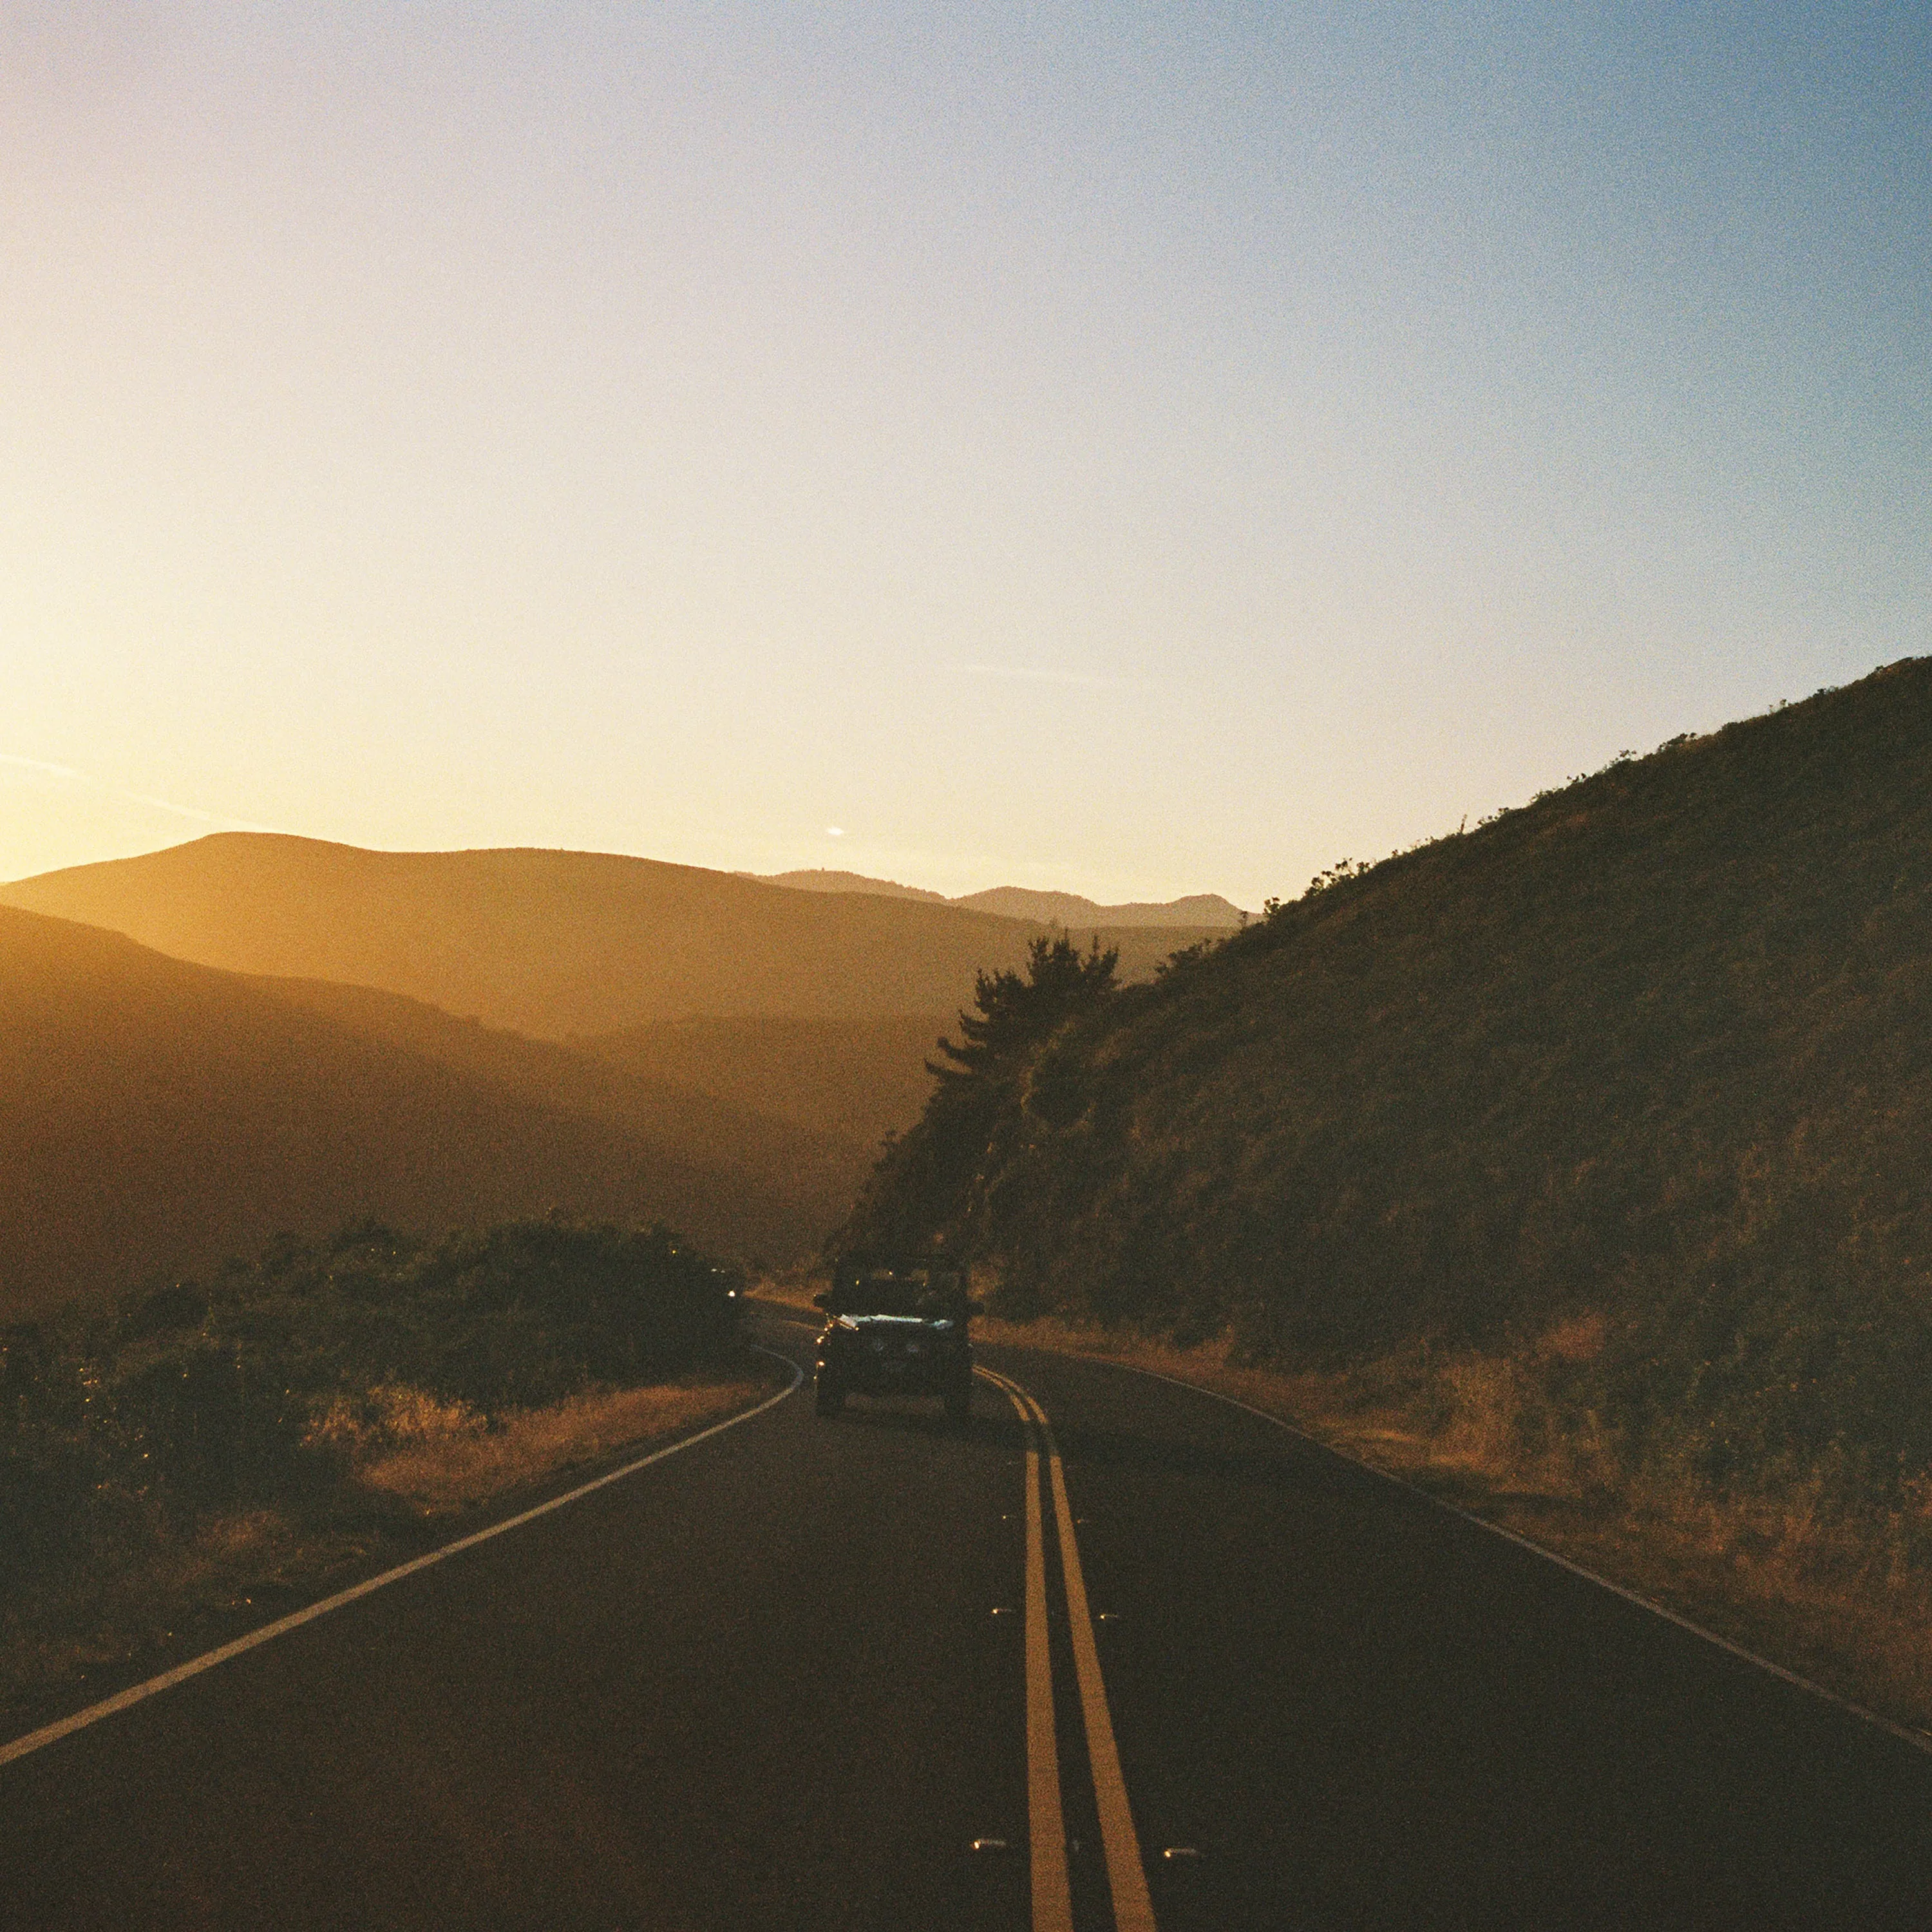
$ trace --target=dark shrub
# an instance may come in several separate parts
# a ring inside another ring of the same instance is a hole
[[[726,1359],[735,1342],[728,1277],[663,1227],[634,1231],[549,1220],[508,1224],[424,1244],[367,1221],[313,1246],[281,1236],[255,1262],[227,1264],[209,1286],[179,1282],[141,1292],[112,1316],[0,1329],[0,1586],[17,1581],[98,1538],[182,1525],[208,1510],[311,1494],[340,1474],[328,1453],[310,1442],[314,1418],[332,1402],[398,1382],[468,1404],[487,1416],[558,1400],[593,1383],[632,1384],[669,1378]]]

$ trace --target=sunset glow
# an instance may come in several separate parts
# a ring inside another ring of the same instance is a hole
[[[1013,883],[1126,899],[1215,890],[1252,906],[1343,856],[1375,856],[1664,738],[1847,680],[1928,642],[1928,28],[1916,8],[1555,15],[1546,9],[657,8],[29,5],[0,26],[8,406],[0,420],[0,878],[252,826],[392,848],[556,844],[766,872],[828,862],[954,893]]]

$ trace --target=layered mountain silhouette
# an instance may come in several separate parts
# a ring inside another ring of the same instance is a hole
[[[985,971],[1020,965],[1042,924],[912,896],[802,892],[764,880],[610,855],[528,850],[394,854],[275,835],[237,833],[0,886],[0,1147],[12,1184],[0,1207],[0,1315],[116,1289],[152,1271],[202,1268],[284,1230],[308,1235],[368,1214],[420,1231],[548,1208],[634,1222],[662,1217],[718,1250],[784,1259],[810,1250],[848,1208],[882,1138],[916,1118],[929,1083],[924,1064]],[[1208,930],[1096,928],[1133,978]]]
[[[158,1274],[207,1268],[285,1231],[311,1235],[368,1214],[423,1231],[548,1210],[634,1223],[664,1217],[702,1243],[724,1251],[787,1255],[808,1245],[847,1201],[865,1156],[856,1147],[646,1082],[620,1070],[357,989],[256,981],[161,956],[117,933],[12,909],[0,909],[0,1320],[17,1318],[69,1299],[97,1299]]]
[[[0,904],[117,930],[163,953],[232,971],[376,987],[552,1041],[670,1019],[764,1016],[828,1018],[953,1012],[970,1000],[976,972],[1018,966],[1044,922],[1025,922],[970,908],[872,894],[806,892],[728,874],[620,856],[524,849],[429,853],[382,853],[276,834],[222,833],[140,857],[66,869],[0,888]],[[1171,952],[1220,928],[1098,927],[1100,943],[1119,946],[1124,979],[1147,978]]]

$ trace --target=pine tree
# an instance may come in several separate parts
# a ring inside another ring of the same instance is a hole
[[[938,1049],[952,1065],[927,1063],[927,1070],[938,1078],[941,1094],[996,1079],[1027,1059],[1066,1021],[1089,1010],[1112,990],[1118,949],[1101,952],[1096,934],[1084,956],[1064,934],[1053,940],[1042,935],[1032,941],[1025,975],[1010,969],[976,976],[975,1004],[979,1012],[962,1011],[958,1017],[962,1044],[942,1039]]]
[[[1101,950],[1096,935],[1084,954],[1063,934],[1034,940],[1024,973],[1009,969],[976,975],[974,1007],[958,1014],[959,1040],[937,1042],[940,1059],[926,1063],[936,1083],[923,1115],[909,1132],[890,1141],[833,1247],[845,1259],[904,1264],[942,1250],[956,1255],[970,1243],[972,1225],[985,1183],[989,1143],[1040,1050],[1064,1026],[1096,1008],[1113,991],[1118,950]]]

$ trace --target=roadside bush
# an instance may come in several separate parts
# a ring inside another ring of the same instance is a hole
[[[664,1227],[629,1230],[550,1220],[470,1230],[428,1244],[364,1221],[319,1244],[280,1238],[254,1261],[229,1262],[209,1283],[169,1282],[135,1294],[116,1312],[0,1329],[0,1588],[96,1548],[176,1533],[209,1512],[316,1495],[340,1479],[347,1466],[344,1419],[386,1414],[403,1390],[451,1406],[485,1428],[510,1412],[550,1404],[592,1386],[659,1382],[724,1360],[735,1346],[726,1275]]]
[[[87,1430],[90,1394],[84,1360],[38,1324],[0,1328],[0,1586],[69,1552],[85,1527],[98,1465]]]
[[[206,1508],[264,1499],[314,1482],[324,1474],[304,1450],[308,1405],[284,1380],[273,1360],[250,1360],[248,1352],[218,1338],[197,1332],[135,1345],[115,1358],[101,1382],[101,1432],[110,1438],[106,1458],[127,1484],[175,1512],[190,1516]]]

